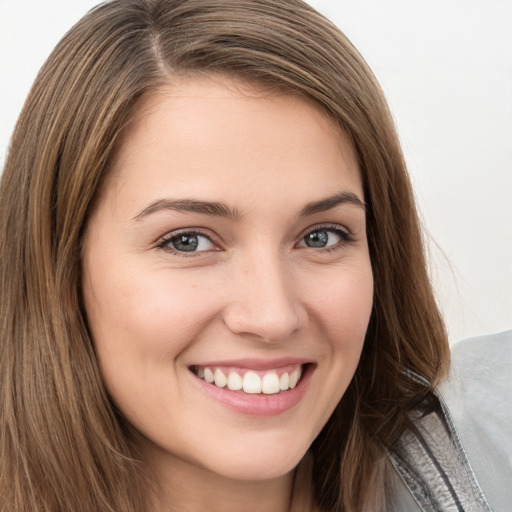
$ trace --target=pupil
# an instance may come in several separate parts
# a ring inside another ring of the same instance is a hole
[[[175,249],[180,251],[191,252],[196,250],[198,245],[198,237],[194,235],[182,235],[172,242]]]
[[[316,231],[309,234],[305,237],[305,242],[307,246],[316,248],[321,247],[326,247],[328,240],[328,235],[326,231]]]

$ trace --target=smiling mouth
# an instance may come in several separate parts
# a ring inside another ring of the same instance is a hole
[[[282,368],[270,370],[257,370],[223,367],[193,366],[189,369],[200,379],[219,388],[225,388],[231,391],[236,392],[254,395],[262,394],[269,395],[277,394],[285,392],[296,387],[302,376],[306,365],[298,364],[293,364]]]

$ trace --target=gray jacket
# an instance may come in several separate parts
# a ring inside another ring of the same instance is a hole
[[[436,405],[428,414],[419,414],[413,419],[418,432],[406,432],[391,451],[390,456],[397,473],[397,489],[393,497],[393,512],[490,512],[512,512],[512,330],[496,335],[466,340],[455,345],[452,350],[452,365],[449,378],[436,393]]]

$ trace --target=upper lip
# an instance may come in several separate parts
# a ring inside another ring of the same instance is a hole
[[[191,366],[200,367],[233,367],[256,370],[267,370],[276,369],[290,365],[298,365],[296,364],[304,365],[313,361],[303,358],[285,357],[269,360],[254,358],[249,358],[225,360],[210,361],[202,363],[197,363]]]

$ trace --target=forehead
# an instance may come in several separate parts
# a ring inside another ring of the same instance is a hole
[[[173,118],[184,136],[191,134],[197,134],[201,127],[214,124],[227,126],[234,121],[245,120],[254,123],[264,123],[270,126],[274,120],[272,114],[279,110],[279,114],[285,113],[297,122],[297,128],[304,131],[314,124],[323,128],[334,140],[338,141],[340,150],[344,151],[352,145],[339,125],[318,102],[289,88],[269,86],[263,83],[245,81],[235,78],[217,74],[176,76],[168,83],[145,93],[138,101],[131,119],[118,146],[124,149],[142,132],[151,128],[157,121],[157,115],[161,112],[160,120]],[[250,131],[246,136],[251,137]],[[243,135],[238,132],[237,136]]]
[[[250,188],[254,193],[265,192],[266,187],[279,187],[284,194],[290,192],[291,183],[307,182],[310,188],[312,182],[318,181],[318,195],[332,195],[332,187],[343,188],[346,181],[362,195],[360,172],[353,147],[339,126],[316,102],[302,96],[218,76],[182,77],[145,95],[141,99],[118,147],[111,168],[111,175],[120,185],[135,180],[139,189],[143,187],[154,195],[167,186],[183,195],[212,194],[228,195],[241,187]]]

